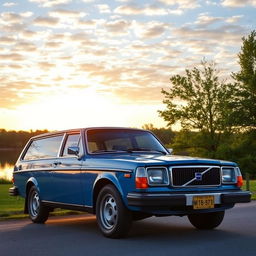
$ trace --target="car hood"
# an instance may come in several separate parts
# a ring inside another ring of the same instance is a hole
[[[229,165],[236,166],[236,164],[232,162],[221,160],[209,159],[192,157],[186,156],[170,155],[148,154],[141,154],[133,153],[131,154],[105,154],[95,155],[91,157],[86,159],[85,163],[88,167],[91,166],[95,166],[107,168],[116,168],[133,169],[139,166],[149,166],[151,165],[162,166],[183,165],[193,165],[197,164],[204,165]]]

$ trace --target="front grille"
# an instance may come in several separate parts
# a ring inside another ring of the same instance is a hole
[[[220,178],[221,180],[220,171],[220,167],[216,166],[179,166],[175,167],[172,167],[171,170],[172,181],[172,185],[177,187],[196,186],[213,186],[220,185]]]

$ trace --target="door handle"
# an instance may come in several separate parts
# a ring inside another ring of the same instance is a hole
[[[54,161],[53,164],[53,166],[57,167],[56,166],[61,164],[62,164],[62,163],[58,161]]]

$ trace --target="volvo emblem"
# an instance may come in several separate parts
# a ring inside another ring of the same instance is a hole
[[[202,181],[202,173],[198,172],[196,172],[195,175],[195,179],[198,181]]]

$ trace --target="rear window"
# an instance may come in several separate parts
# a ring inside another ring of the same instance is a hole
[[[33,140],[23,158],[23,160],[31,160],[49,158],[53,158],[57,157],[59,151],[60,145],[62,141],[63,135],[60,135],[56,136],[50,137],[34,140]]]

